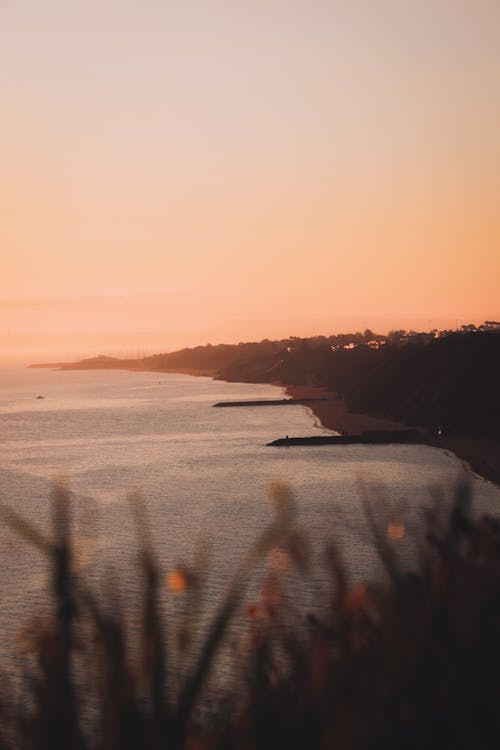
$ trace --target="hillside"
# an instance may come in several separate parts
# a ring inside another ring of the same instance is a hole
[[[199,346],[133,360],[99,357],[65,365],[63,369],[84,368],[174,371],[210,375],[229,381],[250,382],[274,382],[286,385],[316,385],[340,394],[353,412],[370,413],[435,430],[440,427],[450,434],[500,439],[500,334],[492,332],[457,333],[434,339],[426,334],[414,335],[415,343],[405,343],[406,337],[393,335],[379,348],[374,348],[373,332],[306,339],[293,338],[277,341],[264,340],[259,342]]]

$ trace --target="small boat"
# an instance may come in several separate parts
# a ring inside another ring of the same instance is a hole
[[[39,393],[36,397],[37,401],[39,399],[43,399],[46,397],[40,394]]]

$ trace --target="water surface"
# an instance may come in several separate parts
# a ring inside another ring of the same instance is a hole
[[[272,509],[268,499],[269,484],[278,479],[287,482],[295,493],[299,520],[318,553],[325,540],[334,537],[342,549],[353,578],[372,576],[378,565],[360,500],[366,483],[376,483],[381,493],[371,498],[383,523],[394,516],[404,521],[408,533],[401,547],[403,555],[422,524],[422,509],[430,504],[429,488],[441,487],[446,502],[463,467],[456,458],[431,447],[410,445],[376,446],[359,445],[280,448],[265,447],[270,440],[287,435],[329,434],[304,406],[218,409],[210,408],[216,401],[281,397],[283,391],[273,386],[228,383],[183,375],[116,371],[64,371],[7,369],[0,371],[0,501],[15,508],[43,530],[50,529],[49,494],[52,481],[61,475],[69,478],[74,495],[73,512],[78,544],[80,569],[97,582],[111,565],[118,573],[124,593],[137,586],[134,574],[136,539],[126,495],[136,487],[144,497],[158,561],[164,573],[180,563],[189,562],[202,538],[210,549],[210,572],[206,585],[208,613],[217,605],[244,553],[271,520]],[[39,554],[6,529],[1,529],[1,647],[10,651],[18,624],[44,603],[45,569]],[[475,476],[471,478],[477,512],[498,512],[500,490]],[[317,570],[306,587],[312,598]],[[248,596],[259,595],[256,582]]]

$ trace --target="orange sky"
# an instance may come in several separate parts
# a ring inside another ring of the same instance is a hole
[[[105,0],[6,0],[0,3],[0,246],[0,344],[3,354],[23,352],[66,354],[166,349],[198,343],[332,332],[347,328],[445,325],[500,317],[500,44],[500,4],[491,0],[336,0]]]

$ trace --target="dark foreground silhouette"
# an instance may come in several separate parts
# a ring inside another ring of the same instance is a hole
[[[51,560],[52,615],[24,634],[21,643],[23,674],[21,689],[2,679],[0,748],[39,750],[186,748],[354,748],[497,748],[500,738],[500,529],[497,520],[471,518],[469,490],[465,485],[457,487],[452,508],[443,516],[438,498],[427,520],[427,532],[422,534],[417,570],[408,574],[398,562],[397,545],[406,532],[402,523],[393,521],[385,529],[375,521],[369,497],[365,504],[374,542],[385,568],[385,583],[351,583],[334,544],[324,550],[330,582],[318,616],[297,611],[281,597],[290,566],[304,572],[308,564],[307,547],[296,522],[291,494],[285,487],[274,487],[275,520],[244,558],[197,654],[189,654],[189,617],[177,626],[176,650],[183,652],[190,666],[181,679],[172,665],[174,656],[165,632],[175,624],[162,622],[158,601],[166,593],[150,547],[144,508],[137,498],[131,500],[138,533],[138,557],[143,596],[141,610],[132,614],[140,623],[139,645],[133,650],[127,644],[127,612],[99,602],[88,583],[73,568],[68,492],[59,486],[53,492],[54,534],[49,540],[13,511],[3,507],[1,519]],[[228,623],[243,609],[248,620],[247,652],[237,686],[213,699],[209,715],[200,711],[206,685],[214,668],[214,656],[227,635]],[[202,584],[197,570],[173,570],[168,578],[169,591],[194,607]],[[245,584],[265,560],[259,600],[245,600]]]

